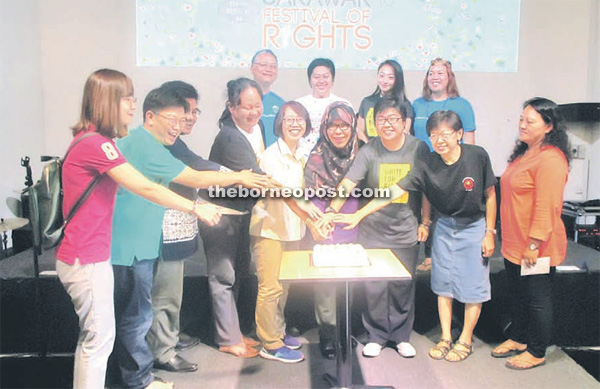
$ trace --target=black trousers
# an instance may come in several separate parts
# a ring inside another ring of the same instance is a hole
[[[369,342],[374,342],[383,345],[389,341],[394,343],[409,342],[414,323],[415,311],[415,299],[416,283],[414,277],[418,254],[418,245],[406,248],[391,248],[392,252],[399,258],[413,277],[409,280],[391,281],[373,281],[365,282],[366,308],[362,316],[363,324],[369,335]]]
[[[509,310],[512,321],[509,331],[510,339],[523,344],[527,344],[527,349],[535,358],[544,358],[547,347],[551,344],[553,309],[552,302],[552,282],[556,267],[551,267],[550,274],[525,276],[520,275],[521,266],[504,259],[507,278],[507,284],[509,299]]]

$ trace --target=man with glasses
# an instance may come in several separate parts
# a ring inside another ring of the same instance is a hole
[[[146,387],[153,382],[154,357],[145,337],[152,325],[152,306],[151,295],[154,265],[160,254],[163,216],[166,210],[124,189],[120,189],[117,194],[113,219],[111,254],[114,276],[114,294],[116,333],[114,352],[123,387]],[[206,188],[212,185],[226,186],[236,184],[252,187],[264,187],[268,182],[265,176],[247,172],[237,172],[195,171],[174,157],[164,146],[173,146],[188,121],[189,104],[184,97],[170,88],[157,88],[148,93],[143,104],[144,122],[142,126],[131,130],[129,135],[116,141],[121,152],[132,165],[150,180],[165,186],[173,182],[193,188]],[[194,202],[191,213],[201,209],[205,217],[201,220],[209,226],[217,224],[221,216],[217,208],[213,205]]]
[[[278,61],[276,55],[270,50],[264,49],[256,52],[252,59],[250,70],[254,79],[261,87],[263,94],[262,105],[263,103],[263,113],[261,117],[265,130],[265,148],[276,142],[277,137],[274,133],[274,124],[275,118],[280,107],[285,101],[278,95],[270,90],[278,75]]]
[[[184,259],[189,258],[199,249],[197,220],[184,212],[168,209],[163,220],[162,253],[155,265],[152,292],[152,302],[153,318],[152,325],[146,339],[154,356],[154,367],[173,372],[189,372],[197,370],[197,365],[186,360],[177,352],[189,349],[199,344],[200,339],[180,332],[180,316],[183,294],[184,268]],[[200,113],[198,106],[198,92],[193,86],[182,81],[168,81],[160,87],[170,89],[184,97],[189,105],[189,111],[186,116],[186,123],[181,129],[181,135],[187,135],[191,133]],[[200,171],[225,171],[229,170],[214,162],[205,159],[192,152],[179,136],[173,145],[165,146],[173,156],[190,168]],[[194,201],[198,198],[196,189],[171,182],[169,188],[184,197]]]

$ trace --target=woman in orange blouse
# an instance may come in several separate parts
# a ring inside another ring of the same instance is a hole
[[[568,178],[569,162],[571,158],[566,126],[554,102],[544,98],[534,98],[524,103],[524,109],[519,120],[519,139],[509,160],[509,164],[501,179],[501,194],[502,248],[511,302],[511,317],[510,338],[492,351],[492,356],[499,358],[513,356],[505,363],[508,368],[519,370],[531,369],[546,363],[545,353],[551,337],[552,322],[551,280],[557,266],[565,260],[567,244],[565,228],[561,218],[564,188]],[[550,274],[520,276],[521,267],[535,265],[539,257],[550,257]]]

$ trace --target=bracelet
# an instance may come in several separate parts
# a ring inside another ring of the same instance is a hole
[[[424,223],[420,223],[420,225],[427,229],[428,231],[430,226],[430,225]]]
[[[488,232],[489,232],[493,234],[494,235],[498,234],[497,233],[497,230],[495,229],[487,228],[485,229],[487,233]]]
[[[431,225],[431,221],[426,222],[424,221],[423,221],[420,223],[426,227],[429,227]]]
[[[326,213],[338,213],[338,211],[337,211],[333,208],[330,206],[328,206],[325,210]]]

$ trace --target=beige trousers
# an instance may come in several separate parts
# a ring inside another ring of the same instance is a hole
[[[287,242],[252,236],[251,241],[252,252],[256,265],[258,284],[258,292],[255,317],[258,337],[266,349],[273,350],[285,346],[282,339],[285,335],[285,323],[284,312],[289,286],[279,283],[279,272],[283,251],[299,249],[299,241]]]

